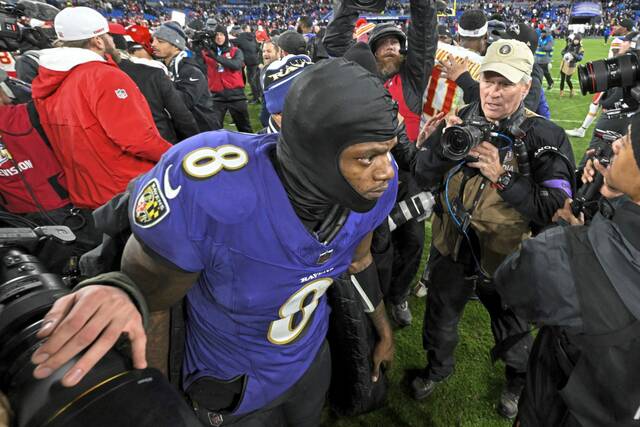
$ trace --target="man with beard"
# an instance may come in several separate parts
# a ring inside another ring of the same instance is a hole
[[[379,73],[385,81],[385,86],[399,106],[399,114],[402,118],[406,129],[406,135],[410,141],[415,142],[418,136],[422,106],[422,98],[433,63],[438,38],[437,29],[436,2],[432,0],[414,0],[410,1],[411,21],[408,32],[408,44],[406,35],[393,23],[378,24],[369,35],[369,46],[375,57]],[[424,225],[413,219],[399,227],[391,234],[386,223],[377,229],[374,238],[373,248],[380,277],[382,289],[388,290],[385,296],[391,305],[391,313],[394,320],[401,327],[411,325],[412,315],[407,302],[411,283],[418,270],[424,242]],[[328,54],[332,56],[343,56],[354,43],[352,34],[359,15],[358,10],[341,2],[334,9],[335,18],[328,26],[324,42]],[[399,200],[418,194],[420,190],[415,183],[409,170],[400,170]]]
[[[110,200],[114,195],[123,191],[131,179],[151,169],[161,156],[171,145],[161,137],[154,123],[147,102],[134,82],[105,55],[116,50],[110,35],[106,19],[95,10],[85,7],[64,8],[56,17],[54,23],[55,30],[64,47],[41,51],[39,74],[34,80],[32,86],[33,99],[43,128],[66,175],[70,199],[76,207],[94,209]]]
[[[88,336],[89,348],[61,380],[64,386],[75,386],[124,332],[132,342],[134,367],[143,369],[152,355],[163,364],[166,338],[150,335],[149,355],[145,357],[146,336],[142,320],[147,305],[153,313],[151,330],[165,331],[166,310],[186,296],[186,338],[182,385],[204,425],[318,427],[330,376],[330,354],[325,340],[329,316],[325,293],[335,278],[349,271],[352,281],[367,283],[376,274],[369,250],[371,232],[388,214],[395,200],[397,180],[390,150],[396,144],[399,127],[396,106],[378,78],[356,64],[339,57],[311,67],[295,80],[285,101],[282,130],[280,134],[253,135],[224,131],[203,133],[173,147],[158,166],[134,181],[129,209],[132,233],[122,258],[122,271],[91,280],[74,294],[58,300],[46,318],[40,335],[49,337],[33,356],[36,378],[47,377],[83,348],[76,340]],[[384,303],[378,299],[370,316],[381,337],[374,352],[373,381],[378,381],[380,365],[393,358],[392,334],[385,316]]]

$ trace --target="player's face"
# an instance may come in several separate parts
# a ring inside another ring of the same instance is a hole
[[[390,151],[393,146],[397,143],[397,138],[392,139],[384,142],[375,142],[354,144],[348,147],[341,153],[339,164],[341,173],[354,189],[363,197],[369,200],[379,199],[386,190],[390,181],[394,176],[394,170],[391,162]]]
[[[531,84],[513,83],[498,73],[490,72],[486,72],[481,74],[480,85],[480,90],[481,106],[486,118],[489,120],[497,121],[508,117],[517,110],[529,91]]]
[[[631,144],[631,132],[634,130],[630,130],[624,137],[616,141],[612,145],[614,155],[611,160],[610,170],[607,179],[607,185],[630,196],[636,202],[640,201],[640,171],[634,157],[633,148]],[[638,128],[636,132],[640,131]]]
[[[156,57],[161,59],[165,58],[169,58],[173,55],[176,48],[172,45],[166,41],[154,38],[152,44],[153,52]]]

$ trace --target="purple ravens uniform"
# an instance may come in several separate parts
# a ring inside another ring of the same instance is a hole
[[[132,228],[136,237],[158,254],[183,270],[202,273],[187,295],[187,329],[184,368],[184,388],[205,375],[227,381],[245,375],[247,380],[243,396],[233,414],[243,414],[261,408],[286,391],[305,373],[325,339],[329,313],[325,293],[333,278],[345,272],[360,241],[386,218],[396,199],[397,179],[391,181],[387,190],[372,209],[365,213],[350,212],[345,224],[330,244],[322,244],[308,231],[296,215],[269,156],[274,148],[279,135],[251,135],[217,130],[197,135],[171,148],[153,169],[136,180],[130,210]]]

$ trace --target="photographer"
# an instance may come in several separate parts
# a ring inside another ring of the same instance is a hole
[[[556,227],[522,243],[522,249],[509,257],[498,269],[495,276],[496,287],[506,305],[523,318],[542,325],[531,352],[526,385],[521,398],[518,417],[520,426],[637,426],[640,397],[638,362],[640,358],[640,295],[638,288],[640,245],[640,117],[636,115],[632,119],[626,135],[613,144],[613,157],[607,169],[596,163],[596,168],[604,177],[603,196],[618,198],[605,203],[615,210],[597,215],[588,226],[581,226],[581,220],[573,216],[568,202],[555,216],[576,226]]]
[[[228,110],[239,132],[253,133],[250,121],[246,96],[244,92],[245,83],[243,78],[244,56],[242,50],[230,44],[226,28],[222,25],[217,25],[214,30],[214,42],[210,49],[206,48],[198,53],[206,65],[209,89],[214,101],[213,107],[214,129],[222,129],[224,125],[224,118]]]
[[[572,38],[568,38],[566,42],[567,44],[561,53],[563,55],[560,67],[560,91],[559,96],[564,97],[564,87],[566,82],[570,90],[570,98],[574,95],[573,85],[571,81],[571,77],[575,72],[577,67],[577,63],[581,61],[584,55],[584,49],[582,45],[582,35],[579,33]]]
[[[518,397],[523,384],[531,338],[527,333],[527,323],[502,307],[491,281],[494,270],[504,258],[516,250],[522,240],[549,224],[554,213],[572,193],[573,154],[568,140],[561,128],[525,109],[523,102],[530,88],[533,63],[533,53],[524,43],[514,40],[499,40],[490,45],[480,70],[480,101],[469,105],[459,111],[459,116],[451,119],[451,123],[472,122],[479,125],[467,124],[470,130],[451,127],[443,136],[443,123],[426,142],[426,149],[419,152],[416,161],[416,179],[425,188],[441,188],[439,213],[434,217],[432,230],[437,259],[431,266],[432,272],[424,321],[423,344],[428,356],[428,364],[424,372],[412,381],[414,398],[426,398],[443,381],[453,373],[454,364],[453,353],[458,341],[457,326],[468,298],[473,294],[474,286],[467,279],[477,277],[476,293],[491,315],[492,330],[497,345],[492,354],[505,360],[507,381],[499,401],[498,410],[501,415],[511,418],[516,415]],[[456,147],[465,140],[468,161],[460,161],[466,155],[454,156]],[[479,126],[492,129],[471,140],[461,134],[478,133]],[[511,337],[520,335],[520,339],[507,345]]]
[[[155,56],[163,61],[168,68],[170,76],[181,96],[188,110],[190,110],[201,132],[217,129],[213,115],[213,102],[208,90],[206,77],[202,72],[195,60],[189,57],[186,48],[186,36],[178,24],[173,22],[168,22],[159,27],[153,34],[152,48]]]

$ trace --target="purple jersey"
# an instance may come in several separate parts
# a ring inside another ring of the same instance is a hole
[[[371,211],[362,214],[351,212],[342,228],[333,241],[325,246],[312,236],[296,215],[268,154],[275,148],[278,135],[253,135],[222,131],[197,135],[172,147],[153,169],[136,180],[130,210],[133,233],[146,245],[181,269],[202,274],[187,295],[187,330],[184,369],[184,388],[203,375],[226,381],[245,374],[248,378],[242,399],[234,414],[242,414],[261,408],[291,387],[307,370],[325,338],[329,313],[325,293],[335,277],[346,271],[359,242],[386,218],[395,201],[397,188],[396,177]]]

